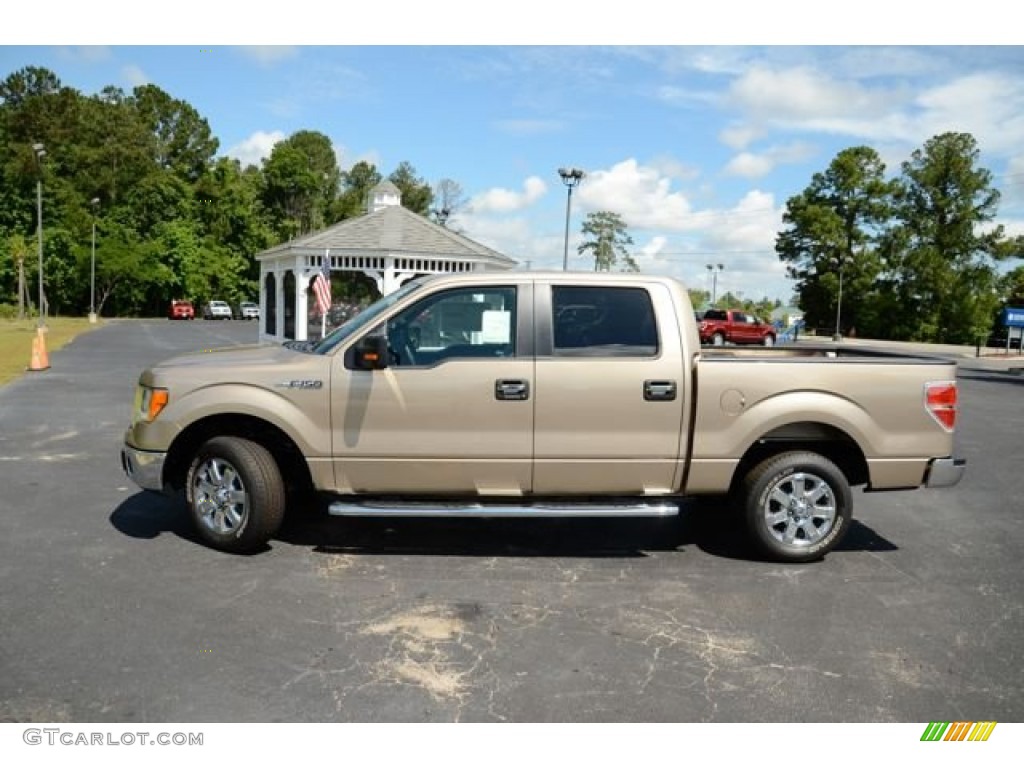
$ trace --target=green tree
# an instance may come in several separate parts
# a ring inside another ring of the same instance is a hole
[[[841,295],[841,331],[856,328],[871,335],[886,335],[886,320],[879,316],[874,288],[882,269],[879,244],[891,215],[893,184],[885,179],[885,167],[875,150],[862,146],[842,150],[824,172],[815,174],[806,190],[788,200],[783,219],[786,228],[776,237],[776,253],[787,266],[787,274],[796,281],[800,304],[809,325],[830,327],[836,320]]]
[[[700,310],[704,308],[706,304],[709,304],[711,295],[709,291],[705,290],[688,288],[687,290],[691,304],[695,310]]]
[[[625,247],[634,243],[628,232],[626,224],[619,214],[608,211],[589,212],[582,225],[582,230],[585,240],[578,246],[577,251],[579,255],[591,253],[594,259],[594,271],[609,271],[620,262],[627,271],[637,271],[635,262]]]
[[[973,136],[962,133],[946,133],[933,137],[903,165],[897,198],[897,222],[887,254],[889,271],[893,276],[891,309],[899,312],[898,324],[913,340],[958,343],[972,343],[986,332],[999,299],[995,261],[1008,255],[1002,226],[987,227],[996,215],[1000,194],[992,185],[992,173],[977,166],[979,150]]]
[[[18,308],[17,317],[20,319],[25,317],[27,286],[25,276],[26,263],[31,252],[30,247],[25,237],[20,233],[13,233],[6,239],[5,257],[0,263],[0,301],[6,301],[11,294],[12,288]]]
[[[179,298],[168,286],[174,281],[174,276],[161,260],[158,248],[150,243],[142,241],[132,229],[116,221],[104,220],[98,231],[96,257],[96,292],[97,310],[98,314],[123,315],[136,315],[146,311],[162,313],[165,308],[159,302],[167,293],[169,298]]]
[[[156,155],[156,139],[152,129],[147,125],[131,100],[119,88],[107,87],[98,95],[84,100],[78,140],[73,148],[72,158],[82,184],[81,189],[83,197],[88,200],[98,196],[109,207],[117,204],[125,193],[129,193],[138,181],[160,170]]]
[[[241,256],[251,256],[268,247],[274,239],[260,196],[262,180],[258,170],[253,167],[243,170],[237,159],[219,158],[213,168],[198,181],[195,190],[195,210],[206,240]],[[248,259],[244,278],[253,282],[258,279],[259,265],[254,259]]]
[[[430,185],[416,175],[415,168],[409,163],[404,160],[388,178],[398,188],[401,193],[402,206],[422,216],[428,216],[433,200],[433,192]]]
[[[1024,266],[1018,266],[1003,276],[1000,282],[1000,293],[1006,306],[1024,307]]]
[[[263,199],[277,234],[284,239],[311,232],[324,227],[328,221],[328,211],[337,194],[339,179],[336,156],[329,139],[324,134],[311,131],[300,131],[274,146],[271,155],[263,163],[264,185]]]
[[[374,165],[360,160],[350,170],[341,174],[341,191],[330,210],[332,222],[357,217],[366,213],[369,193],[383,178]]]
[[[155,85],[148,84],[134,88],[133,94],[134,107],[152,135],[155,160],[158,167],[169,170],[182,179],[194,182],[206,171],[217,150],[219,142],[212,134],[208,122],[187,102],[174,98]]]

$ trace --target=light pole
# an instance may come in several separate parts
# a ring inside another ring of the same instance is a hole
[[[567,271],[568,267],[568,246],[572,191],[574,187],[578,186],[585,174],[582,170],[574,168],[559,168],[558,171],[562,181],[567,186],[567,198],[565,230],[563,264],[563,271]]]
[[[841,311],[843,284],[843,258],[837,259],[838,273],[839,280],[838,287],[835,332],[833,338],[834,341],[839,341],[842,339],[841,332]]]
[[[95,310],[95,266],[96,260],[95,256],[96,240],[96,211],[100,201],[99,198],[93,198],[90,202],[93,214],[92,219],[92,241],[90,295],[90,303],[89,322],[94,325],[97,321],[97,314]]]
[[[43,264],[43,247],[42,196],[42,158],[47,154],[43,143],[36,143],[31,145],[36,157],[38,175],[37,180],[37,229],[38,251],[38,329],[45,328],[44,311]]]
[[[724,269],[724,265],[720,264],[707,264],[706,267],[712,275],[712,284],[711,305],[713,306],[717,299],[717,274]]]

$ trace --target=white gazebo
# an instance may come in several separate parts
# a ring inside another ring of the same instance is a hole
[[[382,296],[389,294],[413,277],[429,274],[486,270],[509,270],[518,265],[516,261],[402,207],[400,191],[389,181],[383,181],[371,191],[369,212],[256,254],[260,267],[260,341],[308,340],[309,284],[326,263],[331,272],[357,272],[372,278]]]

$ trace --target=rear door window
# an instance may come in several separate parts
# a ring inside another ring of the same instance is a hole
[[[552,286],[552,318],[553,352],[555,356],[652,357],[659,353],[658,333],[654,310],[649,293],[645,288],[601,286]]]

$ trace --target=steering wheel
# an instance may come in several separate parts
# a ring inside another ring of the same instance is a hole
[[[405,366],[416,366],[415,352],[417,345],[415,339],[411,336],[407,327],[402,325],[395,325],[389,330],[388,339],[389,361],[390,365]]]

